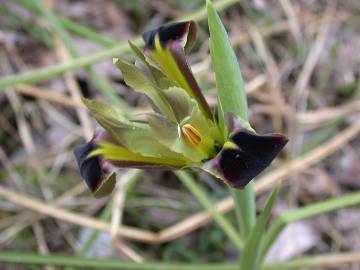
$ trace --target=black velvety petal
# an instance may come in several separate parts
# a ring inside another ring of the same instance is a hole
[[[151,50],[155,49],[155,38],[158,33],[160,41],[160,42],[163,47],[166,47],[169,42],[177,41],[182,39],[189,31],[189,30],[193,30],[195,29],[193,25],[194,23],[190,21],[185,21],[187,22],[180,22],[168,24],[163,25],[158,28],[148,31],[143,34],[143,38],[145,42],[145,48]],[[191,31],[192,33],[195,31]]]
[[[235,188],[242,188],[248,184],[252,179],[262,171],[264,167],[246,153],[236,149],[224,148],[221,152],[218,166],[219,166],[218,170],[222,173],[226,182],[231,186]]]
[[[223,176],[226,182],[231,186],[237,188],[243,188],[255,177],[267,167],[287,143],[288,139],[284,136],[280,134],[273,134],[259,135],[251,132],[245,129],[241,129],[230,137],[230,140],[238,147],[232,148],[224,147],[219,154],[216,165],[218,170]]]
[[[90,152],[97,148],[97,145],[91,141],[87,143],[80,146],[75,149],[74,153],[81,175],[92,192],[96,191],[100,185],[103,177],[103,171],[101,167],[101,161],[99,156],[87,158],[87,157]]]
[[[287,137],[281,134],[270,134],[260,135],[252,132],[245,129],[241,129],[230,137],[230,140],[234,142],[242,151],[247,153],[250,155],[260,163],[268,166],[271,162],[278,154],[286,144],[288,141]]]

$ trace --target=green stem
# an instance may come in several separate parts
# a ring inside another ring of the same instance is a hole
[[[138,263],[126,261],[110,259],[94,259],[70,256],[46,255],[30,254],[14,252],[5,252],[0,254],[0,261],[8,263],[24,264],[29,265],[47,265],[67,267],[76,267],[81,269],[90,268],[105,269],[148,270],[209,270],[211,269],[224,270],[236,269],[230,265],[218,264],[185,264],[170,262],[164,262],[160,263],[150,262]]]
[[[256,222],[248,237],[240,258],[240,269],[253,270],[257,270],[261,264],[261,248],[263,244],[264,236],[264,231],[265,233],[267,223],[276,200],[280,189],[280,185],[277,185],[269,197]]]
[[[151,262],[138,263],[120,260],[108,259],[94,259],[69,256],[47,255],[41,255],[28,253],[14,252],[0,252],[0,261],[9,264],[42,265],[48,265],[66,267],[75,267],[80,269],[91,268],[103,269],[134,270],[235,270],[239,267],[235,264],[222,264],[218,263],[204,264],[189,264],[169,262],[163,262],[159,263]],[[359,252],[351,252],[347,253],[333,253],[325,255],[315,256],[308,256],[287,261],[267,264],[260,268],[263,270],[295,269],[309,267],[330,266],[328,267],[349,263],[358,263],[360,260],[360,256]]]
[[[288,211],[281,214],[280,215],[271,226],[265,236],[263,248],[261,252],[261,257],[264,258],[273,243],[284,228],[287,224],[295,222],[301,220],[306,219],[322,214],[343,208],[352,206],[360,204],[360,192],[356,192],[351,194],[338,197],[330,199],[307,206],[297,209]]]
[[[207,209],[214,219],[223,230],[233,242],[239,250],[242,248],[243,244],[242,240],[237,232],[231,224],[221,213],[216,210],[216,208],[212,202],[208,197],[206,193],[196,182],[193,177],[184,171],[178,171],[174,174],[176,174],[182,182],[192,193],[205,209]]]
[[[16,75],[12,75],[4,77],[0,80],[0,89],[5,89],[6,87],[10,87],[20,83],[32,83],[43,80],[48,79],[67,72],[73,71],[79,68],[87,66],[100,62],[104,60],[123,53],[129,51],[129,47],[127,43],[120,43],[119,45],[113,48],[105,50],[101,52],[81,57],[64,62],[54,65],[42,68],[32,71],[26,72]],[[140,43],[140,39],[134,41],[135,45]]]
[[[237,190],[230,188],[231,193],[235,203],[235,210],[241,235],[243,239],[246,239],[246,236],[248,236],[256,222],[256,214],[255,201],[254,184],[252,180],[243,190]]]

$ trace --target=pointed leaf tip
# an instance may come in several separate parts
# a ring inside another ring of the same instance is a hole
[[[234,51],[232,47],[225,28],[222,23],[215,9],[210,1],[207,1],[208,22],[210,35],[210,52],[213,66],[216,78],[216,87],[218,92],[219,102],[221,103],[224,113],[233,113],[239,116],[246,122],[248,121],[247,102],[243,81],[238,62]]]

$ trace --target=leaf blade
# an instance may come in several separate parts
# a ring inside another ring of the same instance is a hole
[[[275,188],[269,197],[264,207],[259,216],[255,225],[250,234],[248,239],[245,244],[244,250],[240,259],[240,269],[256,270],[260,264],[260,255],[262,248],[261,248],[263,240],[265,234],[265,230],[266,224],[270,216],[273,207],[280,189],[279,185],[275,187]]]
[[[210,36],[210,52],[216,78],[216,85],[220,103],[224,113],[233,113],[241,117],[246,123],[248,120],[247,105],[246,92],[245,94],[244,84],[236,56],[234,52],[224,27],[211,2],[207,0],[208,21]]]

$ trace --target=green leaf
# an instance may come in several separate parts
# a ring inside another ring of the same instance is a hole
[[[219,100],[219,97],[218,100],[218,104],[216,114],[217,112],[217,120],[220,132],[222,135],[222,140],[225,141],[227,140],[229,134],[228,128],[226,124],[225,115],[223,109]]]
[[[247,104],[247,100],[242,77],[236,56],[230,42],[226,31],[218,15],[211,2],[207,1],[208,20],[210,35],[210,50],[212,62],[216,77],[216,84],[219,100],[221,104],[221,108],[225,114],[229,112],[239,116],[246,122],[248,121]]]
[[[260,255],[262,247],[264,237],[266,229],[266,225],[270,216],[270,215],[280,189],[280,186],[277,186],[273,191],[267,201],[265,206],[257,220],[255,226],[252,230],[245,244],[245,246],[240,259],[240,269],[253,270],[257,270],[260,264]]]

